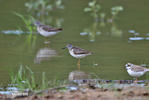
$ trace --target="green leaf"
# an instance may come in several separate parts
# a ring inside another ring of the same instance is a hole
[[[96,5],[96,9],[98,10],[101,9],[100,5]]]
[[[112,15],[116,15],[117,13],[113,11],[112,12],[111,11]]]
[[[89,8],[85,8],[84,11],[87,12],[91,11],[93,9]]]
[[[56,6],[60,6],[62,2],[61,0],[57,0],[56,2]]]
[[[100,13],[100,17],[103,18],[104,18],[106,14],[104,13]]]
[[[93,2],[89,2],[88,6],[89,5],[90,6],[94,6],[96,2],[94,0]]]

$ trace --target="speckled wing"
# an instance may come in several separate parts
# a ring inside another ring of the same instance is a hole
[[[136,72],[144,71],[146,68],[142,67],[143,66],[134,65],[131,67],[131,71],[132,70]]]
[[[77,47],[72,47],[74,54],[90,54],[92,53],[88,51]]]
[[[63,29],[61,28],[53,28],[50,26],[42,26],[42,29],[49,32],[54,31],[61,31]]]

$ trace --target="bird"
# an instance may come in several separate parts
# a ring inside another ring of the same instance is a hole
[[[38,21],[37,20],[34,24],[37,28],[37,30],[42,36],[47,37],[57,34],[57,33],[62,31],[64,29],[60,28],[54,28],[50,26],[42,24]]]
[[[77,66],[78,64],[78,68],[80,71],[80,59],[92,54],[92,52],[85,50],[76,46],[74,46],[71,44],[67,44],[65,48],[64,46],[64,49],[67,48],[71,56],[72,56],[78,59]]]
[[[130,63],[128,63],[124,66],[126,66],[126,69],[129,75],[136,78],[135,82],[139,81],[138,80],[138,77],[143,76],[147,71],[148,73],[149,69],[141,66]]]

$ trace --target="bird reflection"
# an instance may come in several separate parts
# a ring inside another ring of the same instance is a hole
[[[78,70],[74,71],[73,71],[69,73],[68,80],[71,81],[80,80],[89,79],[90,75],[82,71]]]
[[[48,48],[50,47],[44,47],[46,48],[42,48],[38,51],[34,60],[34,63],[39,64],[43,61],[46,61],[51,59],[49,58],[55,57],[57,54],[55,50]]]

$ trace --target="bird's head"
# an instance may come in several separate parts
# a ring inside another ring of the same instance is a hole
[[[132,63],[127,63],[125,66],[127,70],[131,68],[133,65]]]
[[[33,24],[36,26],[40,26],[42,24],[38,21],[37,21]]]
[[[68,44],[62,49],[68,48],[68,50],[72,49],[73,45],[72,44]]]

